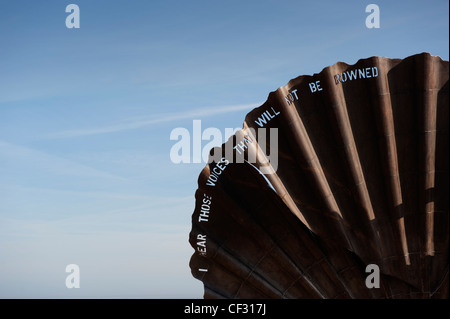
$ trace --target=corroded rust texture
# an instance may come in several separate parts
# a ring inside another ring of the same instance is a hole
[[[269,95],[267,101],[246,116],[243,129],[222,146],[211,151],[215,161],[205,167],[199,176],[190,242],[195,251],[190,263],[193,276],[204,282],[205,298],[449,298],[449,292],[449,145],[449,103],[448,62],[426,52],[400,60],[376,57],[359,60],[354,66],[339,62],[312,76],[300,76]],[[261,142],[262,134],[257,128],[277,128],[277,166],[272,168],[267,162],[269,153],[275,149],[267,129],[265,142]],[[380,288],[367,288],[365,267],[370,264],[379,265],[380,273]],[[238,164],[238,154],[245,154],[247,161]]]

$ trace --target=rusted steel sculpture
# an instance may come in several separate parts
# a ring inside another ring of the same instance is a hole
[[[243,129],[222,146],[211,151],[212,162],[204,168],[199,177],[189,242],[195,250],[190,262],[193,276],[204,282],[205,298],[449,298],[449,101],[448,62],[425,52],[400,60],[376,57],[359,60],[354,66],[339,62],[312,76],[300,76],[269,95],[267,101],[246,116]],[[379,288],[367,284],[367,265],[379,266]]]

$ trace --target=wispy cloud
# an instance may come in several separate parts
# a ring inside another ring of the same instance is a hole
[[[254,104],[249,104],[226,106],[211,108],[212,107],[196,109],[185,112],[164,114],[163,115],[148,117],[150,116],[130,119],[120,123],[113,124],[97,127],[86,128],[61,131],[53,134],[47,135],[46,137],[51,139],[68,138],[93,135],[110,133],[136,129],[157,123],[170,122],[186,119],[203,118],[215,115],[230,113],[245,110],[250,110],[260,105],[258,102]]]
[[[42,174],[47,174],[44,176],[74,176],[84,178],[91,178],[96,179],[101,178],[109,180],[128,181],[128,179],[94,168],[72,161],[68,159],[35,149],[10,143],[0,140],[0,161],[4,161],[8,165],[1,167],[0,172],[8,175],[29,174],[29,178],[35,177],[37,173]]]

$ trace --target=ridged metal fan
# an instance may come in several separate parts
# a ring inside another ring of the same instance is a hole
[[[205,298],[449,298],[449,101],[448,62],[426,52],[403,59],[373,57],[359,60],[354,66],[339,62],[312,76],[299,76],[269,95],[266,103],[247,114],[243,128],[221,147],[211,150],[212,162],[205,167],[199,176],[195,210],[192,216],[192,228],[189,240],[195,251],[190,262],[193,276],[204,282]],[[380,267],[379,288],[368,287],[366,267],[371,264]]]

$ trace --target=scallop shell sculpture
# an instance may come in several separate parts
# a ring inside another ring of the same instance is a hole
[[[403,59],[373,57],[359,60],[354,66],[339,62],[312,76],[299,76],[269,95],[266,103],[247,114],[243,127],[221,147],[211,150],[210,163],[200,173],[189,241],[195,251],[189,263],[193,276],[203,282],[206,298],[449,298],[449,63],[438,57],[423,53]],[[367,265],[377,265],[379,270],[378,287],[367,283],[371,274]]]

